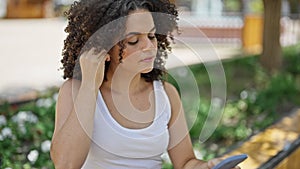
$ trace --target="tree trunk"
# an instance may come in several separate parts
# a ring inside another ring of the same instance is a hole
[[[282,51],[280,43],[280,28],[281,6],[281,0],[263,0],[264,6],[264,19],[263,40],[263,51],[261,56],[260,61],[263,67],[264,67],[270,72],[268,73],[273,73],[281,67],[282,63]]]

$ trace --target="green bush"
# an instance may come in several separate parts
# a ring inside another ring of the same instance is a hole
[[[51,169],[54,168],[53,164],[50,159],[49,151],[54,127],[55,101],[58,94],[55,94],[50,97],[40,98],[35,101],[31,101],[27,103],[10,105],[7,103],[2,104],[0,107],[0,148],[1,152],[0,156],[1,162],[1,168],[22,168],[26,169],[35,168]]]
[[[287,72],[289,72],[294,75],[300,75],[300,44],[292,46],[283,49],[284,55],[284,70],[285,68]]]
[[[227,84],[227,99],[222,119],[217,128],[209,139],[196,148],[201,151],[204,159],[208,159],[220,155],[229,149],[233,145],[238,142],[245,140],[250,136],[256,133],[272,124],[292,109],[300,105],[300,100],[299,96],[300,92],[300,81],[296,79],[299,75],[299,70],[300,49],[298,45],[286,48],[284,48],[284,65],[283,69],[273,75],[269,75],[259,64],[258,55],[224,61],[223,65],[226,76]],[[201,99],[198,115],[190,131],[190,134],[195,144],[199,144],[199,136],[205,122],[210,105],[211,96],[210,95],[210,87],[209,76],[203,64],[189,66],[196,79],[200,91]],[[190,114],[186,112],[187,119],[192,118]],[[173,83],[174,79],[169,82]]]

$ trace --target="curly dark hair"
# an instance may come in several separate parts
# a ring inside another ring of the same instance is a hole
[[[121,39],[125,31],[124,25],[125,25],[124,21],[118,22],[114,24],[108,24],[114,21],[126,16],[131,12],[138,9],[145,9],[151,12],[156,29],[156,34],[158,50],[153,69],[148,73],[142,74],[142,77],[149,82],[155,80],[162,80],[163,76],[166,72],[165,65],[165,60],[167,57],[167,52],[171,50],[170,41],[174,40],[172,33],[176,29],[178,33],[178,24],[177,26],[178,14],[175,5],[166,0],[80,0],[73,3],[70,8],[65,14],[68,20],[68,24],[65,30],[68,35],[64,42],[63,55],[62,63],[64,72],[63,78],[73,78],[81,80],[81,71],[79,61],[79,57],[81,53],[93,47],[95,47],[97,51],[101,51],[103,49],[109,51],[114,44],[118,44],[120,47],[120,62],[122,62],[122,57],[123,51],[126,47]],[[105,62],[105,75],[108,68],[110,62]],[[169,14],[162,17],[152,14],[156,13]],[[96,32],[101,29],[100,33]]]

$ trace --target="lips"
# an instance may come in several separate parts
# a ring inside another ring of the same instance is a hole
[[[155,57],[147,57],[141,60],[139,61],[142,62],[152,62],[153,61]]]

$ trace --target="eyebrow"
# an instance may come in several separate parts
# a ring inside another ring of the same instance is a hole
[[[139,32],[130,32],[124,36],[127,37],[131,35],[140,35],[143,33]],[[153,27],[149,32],[151,32],[155,30],[156,28],[157,27]]]

